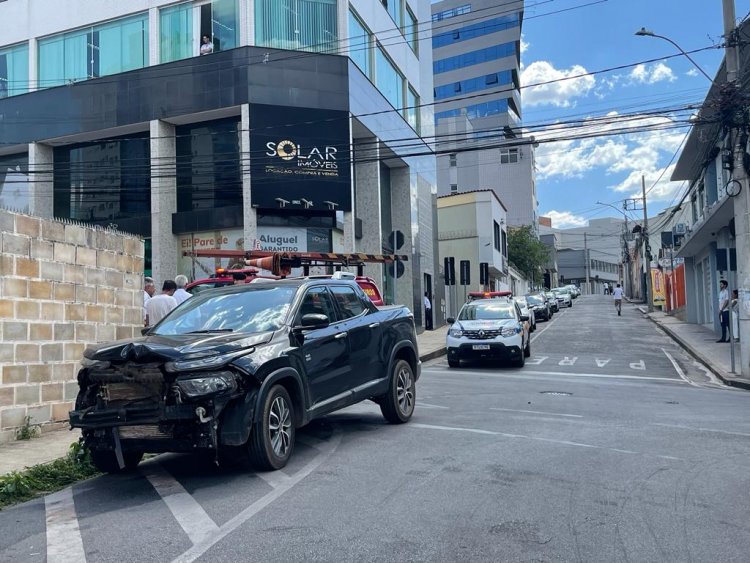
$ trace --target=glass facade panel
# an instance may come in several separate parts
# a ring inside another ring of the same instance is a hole
[[[420,101],[419,97],[413,89],[409,87],[406,92],[407,98],[406,103],[406,107],[404,111],[404,116],[411,127],[419,134],[420,132],[420,109],[419,107]]]
[[[24,93],[28,91],[29,81],[28,52],[28,45],[25,44],[16,46],[0,49],[0,98],[4,98],[10,96]]]
[[[444,59],[434,61],[433,66],[434,74],[446,72],[514,55],[515,53],[515,43],[511,42],[465,53]]]
[[[372,77],[371,70],[371,33],[364,25],[355,14],[349,11],[349,55],[352,60],[366,76]]]
[[[0,156],[0,208],[15,210],[25,213],[29,213],[29,202],[31,186],[28,167],[28,157],[25,153],[16,155]]]
[[[466,107],[467,117],[471,119],[486,117],[502,113],[508,112],[508,99],[501,99],[479,104],[471,105]],[[455,109],[441,112],[435,114],[435,122],[442,118],[456,117],[462,114],[462,108]]]
[[[520,19],[518,14],[513,14],[487,20],[453,30],[441,33],[433,36],[433,48],[437,48],[467,40],[520,26]]]
[[[323,52],[336,50],[338,37],[337,26],[337,0],[255,0],[255,29],[257,45],[275,48]]]
[[[445,85],[439,86],[434,89],[434,96],[436,100],[454,97],[458,93],[464,94],[505,85],[510,84],[512,80],[512,71],[508,70],[479,77],[468,79],[458,82]]]
[[[177,172],[177,211],[182,212],[233,206],[242,206],[242,178],[240,156],[240,122],[235,118],[223,120],[182,126],[176,128]]]
[[[215,0],[211,5],[211,20],[212,36],[215,50],[225,50],[237,47],[239,43],[239,31],[238,0]]]
[[[148,65],[148,14],[141,14],[136,16],[122,19],[60,35],[39,41],[39,88],[55,86],[71,82],[108,75],[144,67]]]
[[[404,102],[404,81],[403,77],[383,51],[382,47],[378,47],[376,54],[376,85],[381,92],[391,104],[395,108],[400,110],[403,106]]]
[[[460,6],[439,12],[432,15],[432,21],[440,21],[461,15],[463,15],[471,12],[471,4],[467,4]]]
[[[164,63],[188,58],[193,55],[193,6],[190,2],[160,10],[160,61]]]
[[[387,11],[391,16],[398,27],[401,27],[402,23],[403,4],[403,0],[388,0],[387,5]]]
[[[56,217],[69,218],[102,225],[116,224],[122,230],[146,235],[150,233],[150,186],[151,170],[149,133],[128,135],[124,138],[54,148],[54,213]]]
[[[419,30],[418,25],[418,20],[407,4],[405,12],[406,14],[406,27],[404,31],[408,43],[415,54],[418,54],[418,34]]]

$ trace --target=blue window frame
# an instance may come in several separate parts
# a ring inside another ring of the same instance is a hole
[[[365,75],[371,78],[372,76],[371,51],[371,33],[361,21],[356,14],[350,11],[349,16],[349,56]]]
[[[471,105],[466,107],[467,117],[471,119],[475,119],[508,112],[508,99],[502,99],[500,100],[495,100],[479,104]],[[460,116],[463,108],[458,108],[452,110],[436,113],[435,118],[436,123],[440,119]]]
[[[432,40],[433,48],[437,48],[494,33],[520,26],[520,19],[518,14],[511,14],[513,15],[504,16],[487,20],[435,35]]]
[[[255,0],[255,32],[257,45],[275,48],[324,52],[331,52],[336,50],[338,38],[337,19],[337,0]]]
[[[500,86],[510,84],[512,80],[512,71],[508,70],[468,79],[450,84],[439,86],[434,89],[434,99],[438,100],[453,97],[460,93],[461,94],[469,93]]]
[[[29,81],[29,57],[28,44],[24,44],[0,49],[0,98],[11,96],[24,93],[28,91]]]
[[[434,74],[438,74],[487,62],[514,55],[516,51],[514,42],[509,42],[469,52],[439,60],[433,62],[433,68]]]
[[[395,109],[401,110],[404,105],[404,78],[379,45],[376,54],[376,84],[378,88]]]
[[[434,14],[432,14],[432,21],[440,21],[469,13],[471,12],[471,4],[467,4],[442,11]]]

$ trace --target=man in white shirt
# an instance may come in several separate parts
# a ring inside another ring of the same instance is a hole
[[[188,282],[188,278],[183,274],[176,276],[175,281],[177,288],[173,296],[178,305],[193,296],[185,290],[185,288]]]
[[[618,283],[615,288],[612,292],[615,306],[617,311],[618,316],[621,316],[621,308],[623,295],[623,291],[619,283]]]
[[[144,277],[144,293],[143,310],[143,314],[144,326],[148,326],[146,321],[147,317],[147,311],[146,306],[148,302],[152,297],[155,292],[155,287],[153,279],[149,277]]]
[[[163,285],[162,293],[151,298],[147,305],[147,326],[151,327],[155,325],[178,305],[173,296],[177,288],[175,282],[171,280],[166,280]]]
[[[719,309],[720,323],[722,332],[721,337],[722,338],[716,342],[729,342],[728,330],[729,324],[729,300],[728,283],[724,280],[720,280],[719,305]]]
[[[431,303],[427,292],[425,292],[423,301],[425,310],[425,330],[433,330],[432,310]]]

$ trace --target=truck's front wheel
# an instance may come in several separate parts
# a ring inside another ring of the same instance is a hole
[[[295,434],[293,406],[288,391],[281,385],[275,385],[270,389],[263,402],[260,420],[253,426],[248,446],[251,463],[260,470],[277,470],[283,468],[287,463],[293,451]]]
[[[389,390],[381,399],[380,405],[382,414],[388,422],[397,424],[407,422],[411,417],[415,408],[416,394],[415,379],[412,368],[408,362],[404,360],[398,360],[394,365],[389,385]]]
[[[143,457],[143,452],[135,452],[131,451],[123,452],[123,459],[125,467],[122,470],[119,466],[115,452],[110,450],[93,450],[91,453],[91,459],[94,466],[100,471],[104,473],[118,473],[122,471],[131,471],[137,467]]]

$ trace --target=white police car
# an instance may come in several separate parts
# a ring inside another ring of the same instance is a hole
[[[457,319],[447,319],[450,326],[446,342],[449,367],[459,367],[461,360],[499,360],[511,362],[513,366],[522,367],[525,362],[525,358],[530,356],[530,339],[528,325],[528,316],[522,314],[518,304],[509,299],[480,299],[468,302],[461,308]]]

